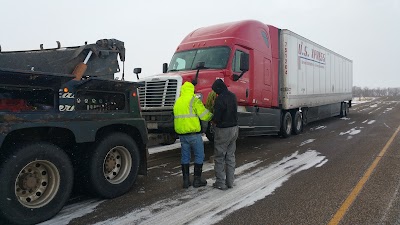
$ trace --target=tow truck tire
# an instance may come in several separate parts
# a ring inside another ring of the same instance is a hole
[[[290,136],[292,132],[292,128],[293,126],[292,122],[292,117],[290,112],[286,111],[285,113],[284,111],[282,118],[281,129],[280,133],[283,138],[286,138]]]
[[[87,177],[89,181],[88,186],[88,192],[104,198],[115,198],[129,191],[134,184],[138,175],[140,158],[138,147],[133,139],[125,133],[116,132],[102,138],[98,141],[92,153],[89,158],[89,167]]]
[[[297,110],[292,113],[293,123],[292,133],[295,135],[297,135],[301,133],[303,129],[303,125],[302,114],[298,111]]]
[[[0,175],[1,179],[0,186],[0,216],[5,219],[13,223],[20,224],[35,224],[49,219],[58,213],[69,198],[73,185],[73,169],[68,155],[58,147],[52,144],[44,142],[22,145],[2,152],[0,170]]]

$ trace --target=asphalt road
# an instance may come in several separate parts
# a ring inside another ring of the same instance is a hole
[[[91,224],[313,224],[400,224],[400,138],[398,132],[400,124],[400,99],[383,97],[370,102],[353,105],[347,118],[332,118],[309,124],[305,128],[302,134],[283,139],[276,136],[250,137],[237,140],[237,150],[236,155],[237,165],[235,187],[226,191],[211,188],[214,176],[212,161],[204,162],[203,176],[208,179],[208,186],[196,189],[192,187],[186,190],[181,188],[182,180],[180,169],[180,149],[151,154],[148,163],[148,175],[139,177],[136,184],[130,192],[118,198],[109,200],[92,199],[85,197],[73,201],[60,212],[58,216],[43,224],[72,224],[76,225]],[[213,145],[205,142],[206,160],[212,155]]]

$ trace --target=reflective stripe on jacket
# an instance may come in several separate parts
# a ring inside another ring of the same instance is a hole
[[[201,127],[200,120],[209,121],[212,119],[212,114],[204,106],[200,99],[197,98],[194,94],[194,88],[193,84],[189,82],[185,82],[182,86],[181,90],[181,94],[175,103],[173,108],[174,116],[174,128],[176,133],[181,134],[196,133],[201,131]]]

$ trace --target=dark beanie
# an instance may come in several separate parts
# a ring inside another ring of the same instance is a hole
[[[212,90],[218,94],[220,94],[226,90],[227,90],[227,86],[225,84],[222,80],[223,79],[219,79],[215,80],[215,81],[212,86]]]

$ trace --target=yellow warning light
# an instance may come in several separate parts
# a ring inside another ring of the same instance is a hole
[[[69,92],[68,88],[64,87],[66,88],[63,89],[64,93],[68,93]]]

